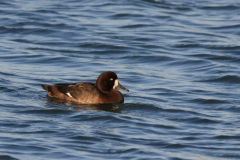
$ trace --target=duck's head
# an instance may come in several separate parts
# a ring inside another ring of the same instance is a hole
[[[96,85],[99,90],[103,92],[108,92],[112,90],[113,89],[117,89],[128,92],[129,90],[125,88],[120,84],[117,76],[116,73],[112,72],[113,71],[109,71],[107,72],[103,72],[98,78],[96,82]]]

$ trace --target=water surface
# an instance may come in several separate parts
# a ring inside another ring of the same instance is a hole
[[[0,159],[8,160],[77,159],[177,159],[240,159],[240,91],[239,87],[240,81],[240,42],[239,33],[240,27],[240,3],[234,0],[204,1],[151,0],[91,1],[87,0],[37,1],[22,0],[24,1],[0,1],[0,8],[0,113]],[[69,102],[64,103],[56,99],[48,98],[40,85],[45,84],[80,82],[88,81],[93,83],[101,73],[110,70],[116,72],[122,85],[131,91],[123,94],[126,102],[122,104],[94,105],[82,105]]]

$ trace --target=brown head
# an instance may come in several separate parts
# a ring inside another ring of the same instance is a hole
[[[119,89],[125,91],[127,91],[128,93],[129,90],[125,88],[119,83],[117,75],[113,72],[111,71],[107,71],[109,72],[103,72],[98,78],[96,82],[96,85],[99,90],[104,93],[110,92],[113,89]]]

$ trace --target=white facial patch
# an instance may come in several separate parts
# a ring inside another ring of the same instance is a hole
[[[65,94],[68,95],[70,97],[72,97],[70,93],[69,92]]]
[[[118,79],[116,79],[114,83],[113,89],[117,89],[116,88],[119,84]]]

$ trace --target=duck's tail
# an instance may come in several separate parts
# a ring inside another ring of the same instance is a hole
[[[54,97],[55,93],[54,95],[54,91],[51,86],[43,85],[41,85],[43,89],[47,91],[48,96],[53,97]]]
[[[45,85],[41,85],[43,89],[47,91],[48,96],[53,97],[61,98],[64,99],[64,94],[60,92],[59,92],[58,88],[54,85],[49,85],[51,86]]]
[[[49,91],[49,86],[45,85],[41,85],[43,89],[47,91],[48,93]]]

